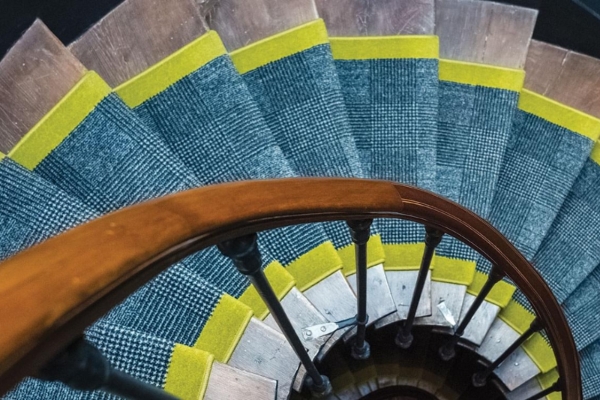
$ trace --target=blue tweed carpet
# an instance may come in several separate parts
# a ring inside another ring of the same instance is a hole
[[[488,219],[497,229],[513,243],[526,258],[532,259],[543,240],[588,157],[594,144],[592,140],[577,133],[549,122],[537,116],[518,109],[515,115],[509,140]]]
[[[561,209],[533,259],[533,264],[545,278],[560,303],[564,302],[568,297],[600,263],[600,241],[594,240],[600,236],[600,188],[600,166],[592,160],[588,159],[565,200]]]
[[[200,181],[167,146],[156,132],[148,128],[116,95],[111,94],[100,102],[95,108],[33,171],[67,192],[79,198],[88,206],[102,213],[108,212],[146,200],[199,186]],[[224,274],[220,279],[229,282],[228,290],[237,295],[247,286],[247,279],[236,272],[230,261],[211,248],[191,256],[187,261],[188,266],[199,273],[204,273],[208,266],[219,269]],[[273,260],[267,249],[262,249],[266,261]]]
[[[321,44],[265,65],[244,74],[242,76],[251,94],[258,105],[276,141],[295,172],[300,176],[357,177],[364,177],[359,158],[349,124],[339,81],[333,60],[329,44]],[[345,246],[351,243],[347,228],[343,222],[324,223],[325,230],[337,248]]]
[[[23,168],[8,158],[3,158],[0,163],[0,261],[7,258],[20,251],[55,235],[67,229],[97,217],[99,214],[91,210],[75,198],[69,195],[47,181]]]
[[[195,175],[203,185],[232,181],[259,179],[294,177],[294,173],[274,139],[250,93],[228,56],[221,56],[181,79],[162,92],[133,109],[147,125],[160,133],[164,141]],[[282,263],[286,265],[327,240],[326,234],[319,225],[311,224],[280,229],[261,233],[261,244]],[[217,266],[201,271],[210,274],[210,280],[233,295],[239,293],[240,288],[229,288],[234,280],[230,272],[232,266],[228,264],[225,270],[217,270]]]
[[[34,171],[64,190],[78,197],[91,207],[103,213],[112,211],[142,201],[199,186],[198,180],[164,144],[158,135],[144,125],[125,105],[116,95],[112,94],[101,101],[89,115],[46,157],[37,166]]]
[[[598,328],[600,321],[597,310],[600,303],[598,294],[600,289],[600,245],[596,239],[600,233],[600,194],[597,189],[600,185],[600,166],[595,161],[588,159],[565,201],[533,261],[534,265],[541,273],[554,292],[563,309],[571,328],[576,345],[579,350],[582,372],[582,379],[585,399],[600,395],[600,334]]]
[[[438,103],[438,59],[371,59],[369,60],[336,60],[335,65],[337,69],[350,124],[365,176],[369,178],[391,180],[435,191],[435,175]],[[384,244],[411,243],[422,241],[424,237],[424,230],[422,225],[406,221],[380,219],[375,221]]]
[[[579,353],[581,365],[581,374],[584,399],[598,398],[594,396],[600,396],[600,342],[597,342],[589,346]]]
[[[440,81],[439,90],[439,101],[436,190],[442,195],[468,208],[480,216],[487,218],[490,212],[493,197],[509,136],[514,113],[517,108],[518,93],[513,91],[444,81]],[[476,261],[477,255],[475,251],[458,241],[446,235],[436,251],[440,256]]]
[[[222,291],[186,268],[180,263],[169,268],[130,296],[101,319],[102,321],[187,345],[193,346],[222,295]]]
[[[562,205],[585,163],[594,144],[590,139],[521,110],[517,110],[515,115],[509,140],[493,201],[489,221],[505,236],[513,243],[526,258],[532,259],[561,209]],[[591,308],[574,310],[577,306],[573,304],[564,308],[572,328],[577,347],[581,349],[594,340],[595,333],[588,332],[590,322],[598,322],[595,313],[588,314]],[[529,303],[517,288],[514,298],[528,309],[533,311]],[[489,262],[480,256],[477,266],[478,270],[488,272],[490,267]],[[550,278],[541,271],[546,281]],[[587,291],[585,296],[590,296],[591,292]]]
[[[160,337],[191,345],[196,341],[223,292],[192,272],[189,265],[190,258],[178,264],[175,264],[129,297],[121,304],[113,309],[104,319],[120,326],[125,326]],[[0,181],[2,189],[0,196],[0,218],[7,223],[0,226],[1,237],[0,246],[3,255],[8,256],[73,226],[98,216],[97,214],[50,183],[24,169],[9,159],[5,159],[0,162]],[[207,262],[214,262],[216,249],[205,253],[213,256]],[[192,268],[204,267],[212,264],[195,264]],[[236,270],[230,265],[231,272]]]
[[[168,366],[175,346],[175,342],[155,337],[129,329],[107,323],[97,323],[86,330],[85,338],[99,349],[111,364],[115,368],[147,383],[160,387],[164,386]],[[73,400],[94,399],[117,400],[121,398],[101,391],[84,392],[71,389],[62,383],[41,381],[33,378],[28,378],[23,381],[4,397],[7,400],[34,399],[48,399]]]
[[[469,84],[440,80],[439,85],[439,101],[436,182],[436,189],[439,194],[469,209],[482,218],[488,218],[492,207],[492,201],[500,174],[504,156],[509,140],[514,115],[517,108],[519,93],[515,91]],[[442,241],[436,250],[436,254],[447,258],[468,261],[476,261],[480,256],[475,250],[449,235],[444,235]]]

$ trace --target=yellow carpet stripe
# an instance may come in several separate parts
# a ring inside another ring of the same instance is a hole
[[[502,308],[506,307],[510,301],[516,289],[514,285],[504,281],[500,281],[495,285],[491,291],[486,297],[486,301]],[[476,271],[472,282],[467,289],[467,293],[476,296],[479,294],[485,283],[487,281],[488,275],[478,271]]]
[[[381,264],[385,261],[385,254],[381,240],[381,236],[378,234],[372,235],[367,243],[367,266],[370,267]],[[356,273],[356,268],[355,245],[351,243],[350,245],[337,249],[338,254],[342,261],[343,266],[342,270],[345,276],[348,276]]]
[[[600,165],[600,143],[596,143],[591,152],[590,157],[593,161],[599,165]]]
[[[516,301],[511,300],[505,308],[499,313],[498,317],[504,322],[521,335],[528,329],[535,318],[533,314]]]
[[[420,58],[439,58],[439,39],[437,36],[425,35],[408,35],[402,36],[398,36],[364,37],[337,37],[329,39],[334,59],[341,60],[395,59]]]
[[[214,31],[210,31],[131,79],[117,87],[115,91],[130,108],[136,107],[152,97],[160,93],[178,81],[220,56],[226,54],[226,50],[218,34]]]
[[[489,65],[443,59],[439,60],[439,79],[443,81],[447,81],[459,83],[515,91],[521,91],[526,73],[522,70],[500,67]]]
[[[332,242],[327,241],[308,252],[286,266],[287,271],[294,277],[297,286],[300,291],[304,291],[313,286],[319,282],[342,268],[342,262]]]
[[[93,71],[89,71],[83,77],[51,111],[47,114],[26,134],[8,154],[9,157],[31,171],[51,152],[91,113],[98,103],[111,93],[110,87]]]
[[[536,333],[530,337],[522,346],[524,350],[540,370],[543,373],[548,372],[557,366],[557,362],[553,350],[545,338],[540,333]]]
[[[328,43],[327,32],[322,18],[305,24],[261,40],[232,52],[231,58],[239,73],[242,74],[249,72],[267,64],[284,58],[309,49],[315,46]]]
[[[6,156],[6,155],[0,152],[0,161],[2,161]]]
[[[476,264],[474,261],[462,260],[435,255],[435,267],[431,275],[431,279],[432,281],[465,285],[469,285],[472,283],[474,276]]]
[[[200,336],[193,347],[212,353],[216,360],[223,363],[227,363],[243,334],[253,314],[253,312],[251,308],[230,296],[225,294],[221,298],[219,302],[213,311],[211,316],[204,327]]]
[[[520,95],[518,106],[519,109],[537,116],[554,124],[570,130],[591,139],[595,142],[600,136],[600,119],[594,117],[578,110],[567,106],[544,96],[523,88]]]
[[[558,379],[559,375],[556,369],[554,369],[549,372],[538,376],[537,379],[542,389],[546,389],[551,387]],[[555,392],[545,397],[548,400],[561,400],[562,398],[561,392]]]
[[[167,374],[164,389],[175,396],[184,400],[197,400],[203,398],[207,387],[212,366],[215,357],[210,353],[179,344],[176,344],[167,370]]]
[[[280,301],[295,285],[295,281],[292,275],[277,261],[272,261],[264,270],[265,274],[275,293]],[[264,319],[269,313],[269,309],[253,286],[249,286],[239,298],[240,301],[245,304],[253,310],[255,316],[260,319]]]
[[[425,246],[425,243],[411,243],[409,244],[384,244],[383,249],[385,253],[385,257],[384,269],[391,271],[402,271],[419,270]],[[435,256],[429,268],[434,270]]]

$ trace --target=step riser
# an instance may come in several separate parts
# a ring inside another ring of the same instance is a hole
[[[496,305],[486,301],[484,301],[474,315],[462,336],[462,338],[477,346],[481,345],[490,327],[501,309]],[[473,303],[476,297],[468,293],[466,293],[461,312],[461,320]]]
[[[451,323],[446,318],[439,309],[439,305],[443,303],[456,323],[459,318],[463,302],[466,292],[466,286],[448,283],[432,281],[431,286],[432,316],[428,317],[418,318],[415,322],[416,325],[426,325],[448,327],[452,327]]]
[[[519,348],[509,356],[494,372],[509,390],[513,390],[520,386],[532,378],[541,373],[540,369],[536,365],[522,348]]]
[[[390,288],[393,297],[397,308],[396,314],[376,322],[376,327],[379,328],[399,320],[406,320],[407,318],[415,287],[417,281],[418,271],[386,271],[386,275]],[[427,278],[425,282],[424,288],[417,307],[416,316],[421,317],[431,315],[431,272],[428,272]]]
[[[382,318],[396,312],[397,308],[392,296],[390,288],[388,284],[386,275],[382,263],[367,269],[367,311],[369,318],[368,325],[375,323]],[[356,273],[346,277],[355,295],[357,294]],[[345,337],[346,341],[350,337]]]
[[[233,400],[241,400],[248,399],[250,392],[255,399],[277,400],[277,382],[263,377],[230,367],[225,364],[214,362],[211,371],[208,383],[204,397],[204,400],[220,400],[224,399]]]
[[[283,335],[268,327],[257,319],[252,318],[227,364],[233,367],[274,380],[278,381],[278,399],[286,399],[292,388],[292,384],[299,365],[299,360]]]
[[[323,316],[298,289],[294,288],[280,301],[298,336],[302,341],[310,356],[315,357],[318,352],[328,339],[328,335],[314,340],[305,340],[302,335],[302,329],[309,326],[322,324],[328,322]],[[281,332],[272,314],[269,314],[263,322],[274,330]]]

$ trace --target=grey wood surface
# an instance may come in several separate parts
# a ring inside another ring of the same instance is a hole
[[[297,335],[302,341],[310,356],[315,357],[318,353],[321,347],[327,340],[329,336],[325,336],[312,340],[305,340],[302,334],[302,329],[310,326],[323,324],[329,322],[302,293],[295,287],[281,299],[281,303],[289,319],[292,324]],[[276,330],[281,332],[272,314],[270,314],[265,318],[264,323]]]
[[[219,33],[227,49],[232,51],[273,35],[317,19],[318,15],[313,0],[196,0],[202,14],[211,28]]]
[[[330,37],[347,36],[351,37],[358,36],[414,35],[430,35],[434,33],[434,0],[380,0],[376,1],[354,0],[316,0],[317,8],[320,17],[324,18]]]
[[[526,88],[581,111],[600,118],[600,60],[545,43],[533,40],[530,46],[525,67],[526,72],[525,87]]]
[[[395,312],[396,308],[386,276],[384,269],[383,264],[379,264],[367,269],[367,313],[369,317],[368,325],[371,325],[381,318]],[[357,274],[352,274],[346,277],[355,295],[357,292]]]
[[[276,400],[277,396],[277,382],[273,380],[235,368],[218,362],[214,362],[211,370],[208,384],[203,400],[245,400],[249,398],[265,400]]]
[[[524,384],[529,380],[541,373],[541,371],[529,356],[523,349],[521,346],[516,351],[511,354],[494,372],[497,377],[504,383],[509,390],[513,390]]]
[[[206,32],[207,28],[199,13],[193,0],[126,0],[69,46],[70,51],[89,69],[94,70],[111,86],[115,87],[137,75],[192,41]]]
[[[537,10],[486,1],[466,0],[436,0],[435,7],[435,30],[440,39],[440,58],[512,68],[522,69],[525,63],[526,55],[537,17]]]
[[[479,354],[489,361],[493,361],[495,360],[518,339],[520,335],[512,328],[500,319],[496,318],[486,335],[480,347],[477,350],[478,355]]]
[[[418,318],[415,321],[415,325],[427,325],[453,327],[440,310],[439,305],[443,303],[453,319],[455,323],[459,320],[463,302],[466,292],[466,286],[462,285],[435,281],[431,281],[431,309],[432,315]]]
[[[474,315],[470,322],[467,326],[462,337],[463,339],[467,340],[476,345],[480,345],[500,310],[500,307],[487,301],[483,301],[483,302]],[[466,314],[473,303],[476,297],[468,293],[465,296],[461,312],[461,317]]]
[[[396,271],[395,270],[386,271],[386,275],[397,309],[398,320],[403,320],[407,319],[410,306],[417,282],[418,270]],[[417,306],[416,314],[417,318],[432,315],[431,284],[431,271],[428,271],[422,293]],[[392,320],[379,322],[375,326],[380,327],[385,325],[389,322],[394,322],[395,318],[390,319]]]
[[[6,153],[70,91],[82,77],[86,71],[84,67],[63,45],[40,20],[36,20],[33,24],[21,37],[0,62],[0,151]]]
[[[538,380],[534,378],[528,381],[514,390],[506,394],[506,400],[516,400],[527,399],[539,393],[543,390]]]
[[[278,399],[286,399],[289,395],[299,364],[299,360],[284,336],[255,318],[252,318],[241,338],[227,365],[278,381]]]

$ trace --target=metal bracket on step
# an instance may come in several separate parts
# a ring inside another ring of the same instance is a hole
[[[302,335],[305,340],[309,341],[331,334],[337,330],[357,325],[358,323],[357,316],[344,320],[336,322],[331,322],[312,326],[308,327],[302,329]],[[368,322],[368,315],[367,320]]]
[[[452,313],[448,307],[446,305],[445,301],[441,301],[437,306],[438,309],[444,318],[450,325],[453,329],[455,327],[457,323]]]

